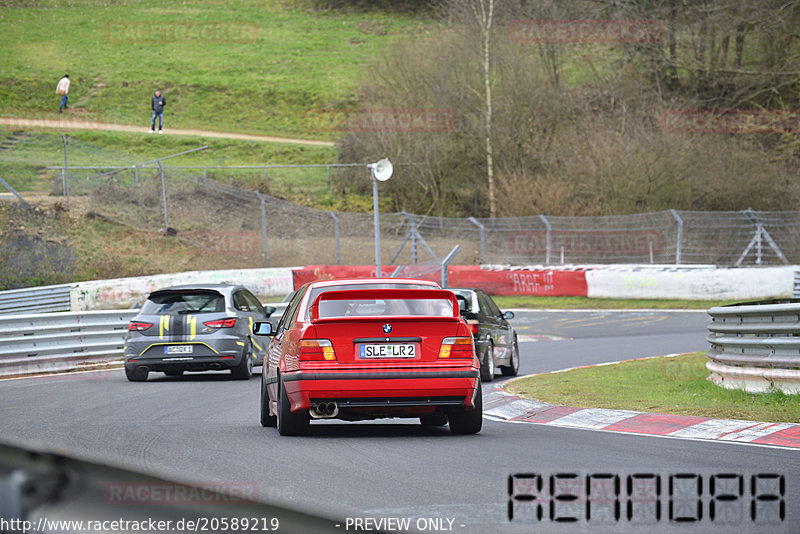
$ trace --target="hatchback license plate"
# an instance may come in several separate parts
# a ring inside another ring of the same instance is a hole
[[[193,353],[193,345],[177,345],[175,346],[166,346],[164,353],[167,354],[189,354]]]
[[[361,344],[359,347],[359,358],[416,358],[416,344]]]

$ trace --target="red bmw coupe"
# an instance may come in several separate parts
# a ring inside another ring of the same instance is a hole
[[[480,431],[482,424],[482,402],[478,361],[475,354],[472,333],[460,314],[455,295],[432,282],[400,279],[362,279],[312,282],[297,290],[274,331],[268,322],[255,323],[254,334],[272,336],[264,363],[261,390],[261,425],[279,428],[280,435],[302,435],[308,433],[310,420],[336,418],[349,421],[393,417],[418,418],[425,426],[440,426],[448,423],[453,434],[473,434]]]

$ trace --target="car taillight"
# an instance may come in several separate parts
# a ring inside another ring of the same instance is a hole
[[[128,327],[128,331],[141,331],[146,330],[154,325],[154,324],[140,321],[130,321]]]
[[[299,361],[310,361],[335,360],[336,358],[334,350],[331,341],[327,339],[304,339],[299,341]]]
[[[442,343],[439,354],[439,358],[473,358],[473,342],[472,337],[448,337],[443,340]]]
[[[480,326],[478,321],[473,319],[471,319],[467,321],[469,327],[472,334],[479,334],[480,330]]]
[[[236,322],[236,318],[226,318],[222,319],[204,322],[204,325],[210,328],[230,328],[234,327]]]

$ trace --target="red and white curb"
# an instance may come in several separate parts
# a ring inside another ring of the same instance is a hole
[[[773,423],[651,413],[646,413],[624,410],[582,408],[554,405],[520,398],[506,392],[501,382],[484,395],[483,403],[484,415],[492,419],[520,423],[533,423],[561,427],[608,431],[679,438],[755,444],[793,448],[800,448],[800,424],[786,423]]]

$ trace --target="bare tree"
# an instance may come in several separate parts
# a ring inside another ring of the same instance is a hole
[[[485,130],[484,135],[489,209],[490,217],[495,218],[497,213],[492,140],[492,117],[493,107],[491,73],[492,65],[491,61],[492,35],[495,12],[495,0],[443,0],[442,4],[446,11],[446,15],[448,19],[471,26],[477,30],[480,45],[483,88],[484,114],[484,120]]]

